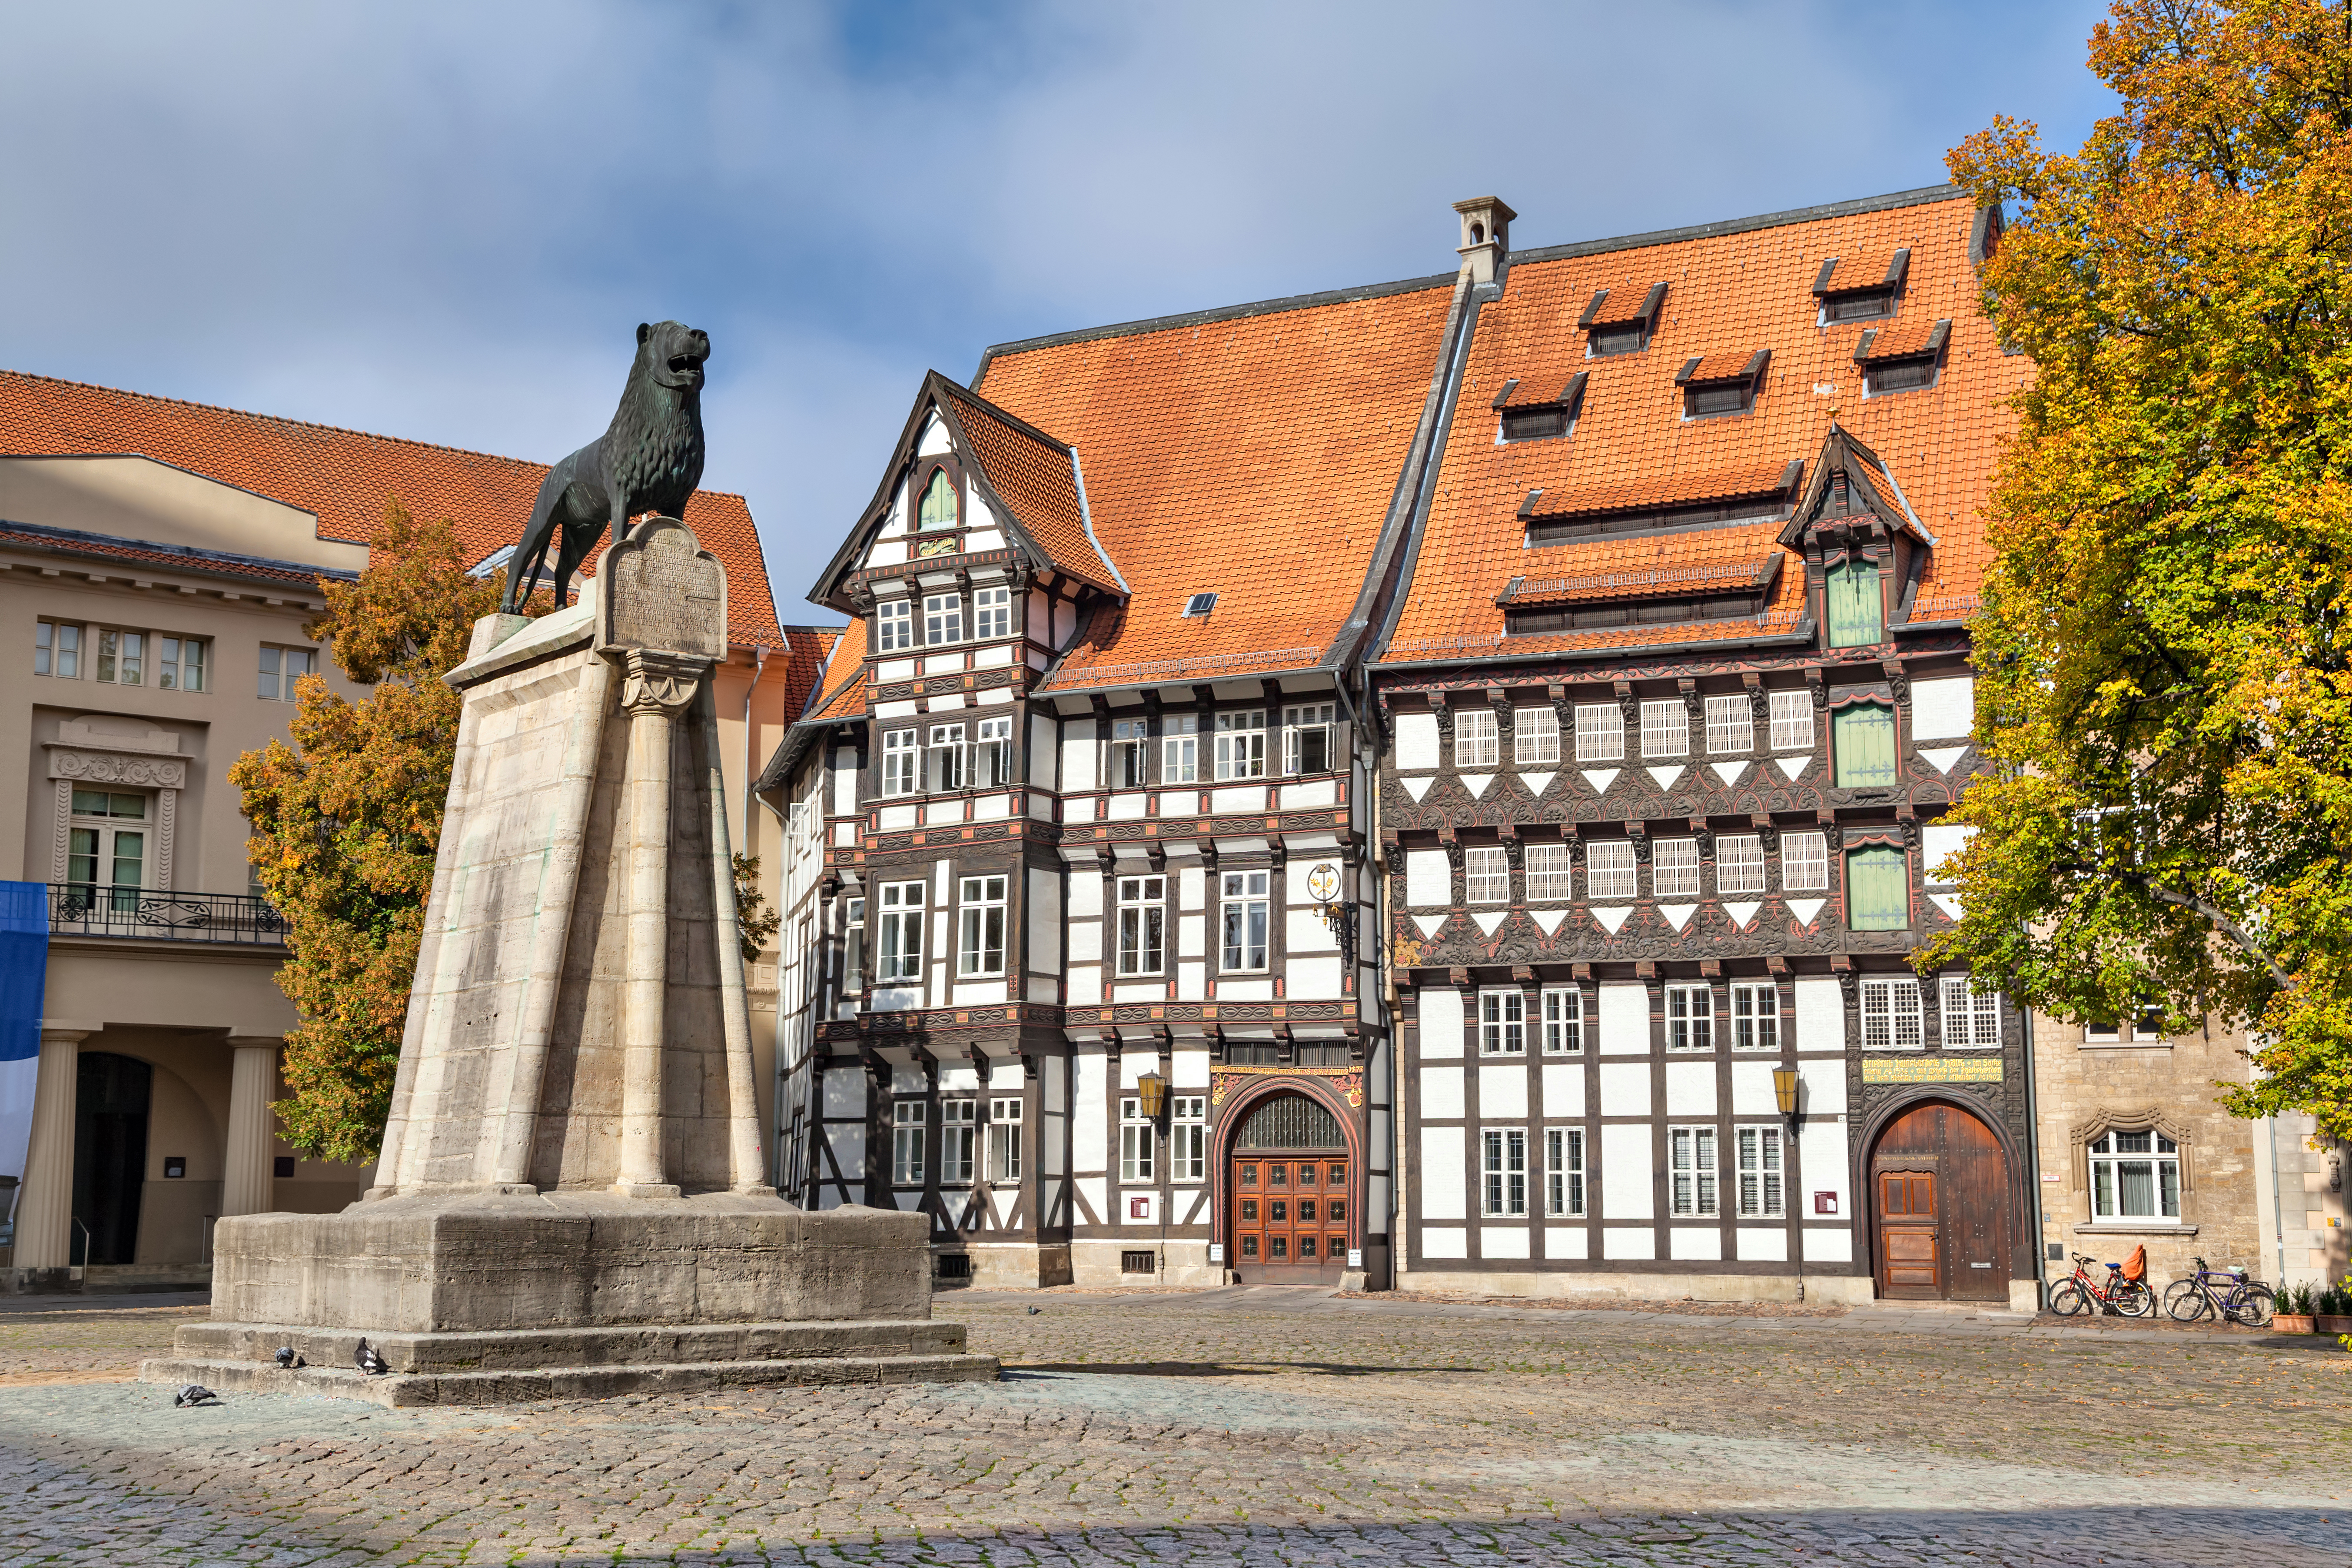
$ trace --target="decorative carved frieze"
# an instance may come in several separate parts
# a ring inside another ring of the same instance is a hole
[[[49,777],[84,783],[176,790],[185,787],[186,759],[127,752],[105,752],[53,745],[49,747]]]

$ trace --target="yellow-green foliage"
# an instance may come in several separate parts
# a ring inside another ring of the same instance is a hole
[[[2000,334],[2038,365],[1989,511],[1998,557],[1976,632],[1979,721],[1993,769],[1964,796],[1958,817],[1981,828],[1958,860],[1968,914],[1921,962],[1965,961],[2064,1017],[2113,1018],[2159,998],[2178,1023],[2204,1008],[2260,1031],[2261,1083],[2221,1087],[2238,1115],[2308,1110],[2334,1137],[2352,1137],[2352,15],[2317,0],[2121,0],[2091,38],[2090,66],[2122,100],[2074,154],[2046,154],[2032,125],[2001,120],[1950,154],[1955,180],[2015,214],[1983,279]]]

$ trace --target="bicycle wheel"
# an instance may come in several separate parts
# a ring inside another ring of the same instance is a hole
[[[2270,1326],[2275,1310],[2274,1292],[2266,1284],[2250,1282],[2233,1290],[2224,1309],[2231,1320],[2248,1327],[2259,1329]]]
[[[2211,1303],[2204,1291],[2194,1279],[2181,1279],[2171,1283],[2165,1291],[2163,1304],[2168,1315],[2176,1321],[2183,1322],[2195,1322],[2211,1311]]]
[[[2077,1280],[2068,1279],[2053,1288],[2049,1297],[2049,1310],[2057,1316],[2071,1317],[2088,1311],[2091,1308],[2090,1298]]]
[[[2131,1318],[2153,1317],[2157,1309],[2157,1300],[2154,1293],[2143,1280],[2124,1280],[2117,1285],[2113,1293],[2113,1304],[2119,1314]]]

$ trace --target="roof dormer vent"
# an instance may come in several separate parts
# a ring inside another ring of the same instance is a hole
[[[1517,215],[1501,198],[1489,195],[1455,202],[1454,207],[1460,218],[1461,243],[1456,249],[1475,285],[1496,282],[1508,253],[1508,226]]]
[[[1214,591],[1191,594],[1181,618],[1206,617],[1213,610],[1218,595]]]

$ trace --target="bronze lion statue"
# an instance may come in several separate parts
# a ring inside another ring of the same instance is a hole
[[[538,493],[530,520],[508,567],[503,610],[517,614],[537,585],[551,546],[558,550],[552,582],[558,608],[565,603],[571,579],[609,525],[616,543],[631,517],[650,512],[677,518],[698,487],[706,461],[700,400],[709,347],[708,334],[673,321],[638,326],[636,353],[616,413],[604,436],[551,467]]]

